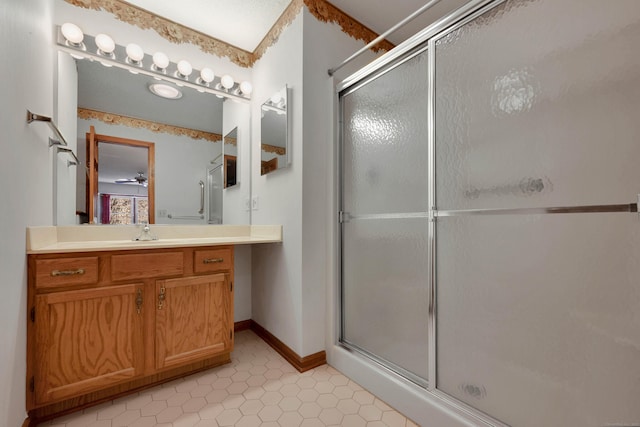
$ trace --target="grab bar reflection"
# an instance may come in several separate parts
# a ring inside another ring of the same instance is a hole
[[[166,216],[170,219],[175,219],[194,220],[200,220],[204,219],[204,215],[191,215],[193,216],[185,215],[175,215],[169,214]]]
[[[204,212],[204,200],[205,196],[204,187],[204,183],[201,179],[199,182],[200,188],[200,208],[198,212],[199,214],[203,214]]]

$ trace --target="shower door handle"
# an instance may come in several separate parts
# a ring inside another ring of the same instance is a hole
[[[639,207],[640,205],[640,195],[638,195],[638,200],[632,203],[622,204],[591,205],[573,206],[536,207],[524,208],[509,208],[487,209],[440,210],[434,210],[434,216],[439,218],[444,217],[472,216],[483,215],[505,215],[558,214],[581,213],[640,213]]]

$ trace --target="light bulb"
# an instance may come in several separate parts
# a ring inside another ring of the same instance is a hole
[[[130,60],[131,61],[135,63],[139,63],[144,57],[144,52],[140,46],[136,44],[132,43],[131,43],[126,46],[126,52],[127,56]]]
[[[193,69],[190,63],[186,60],[182,60],[178,62],[177,67],[178,71],[182,76],[187,77],[192,73]]]
[[[95,42],[99,50],[99,54],[101,53],[107,56],[111,55],[115,49],[115,43],[113,39],[109,36],[105,34],[98,34],[95,38]]]
[[[153,56],[153,64],[156,68],[158,71],[166,69],[169,65],[169,59],[166,54],[165,54],[161,52],[156,52]]]
[[[240,90],[243,94],[248,95],[250,95],[252,91],[252,85],[251,83],[247,81],[244,81],[240,83]]]
[[[83,42],[84,35],[81,29],[76,25],[72,23],[64,23],[61,27],[61,31],[66,40],[73,44],[78,45]]]
[[[234,83],[234,82],[233,78],[229,75],[223,75],[221,78],[221,82],[222,86],[226,89],[229,89],[233,87]]]
[[[270,99],[273,104],[278,104],[282,99],[282,97],[280,93],[275,93]]]
[[[211,83],[214,79],[215,76],[213,71],[209,68],[203,68],[200,72],[200,77],[203,81],[207,83]]]

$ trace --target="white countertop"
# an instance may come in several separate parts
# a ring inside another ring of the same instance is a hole
[[[132,240],[141,233],[141,226],[93,225],[27,227],[27,254],[34,254],[120,250],[184,247],[191,246],[232,245],[243,244],[272,243],[282,242],[282,225],[155,225],[151,224],[151,234],[157,236],[159,240],[143,241]]]

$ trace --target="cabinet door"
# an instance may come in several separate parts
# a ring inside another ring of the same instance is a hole
[[[231,351],[232,339],[232,293],[228,274],[210,275],[157,281],[156,334],[156,368],[161,369],[183,364]]]
[[[34,384],[36,404],[42,404],[75,396],[127,381],[142,375],[144,365],[142,299],[143,286],[133,284],[119,286],[36,295],[36,315],[35,319],[36,343],[36,360]]]

